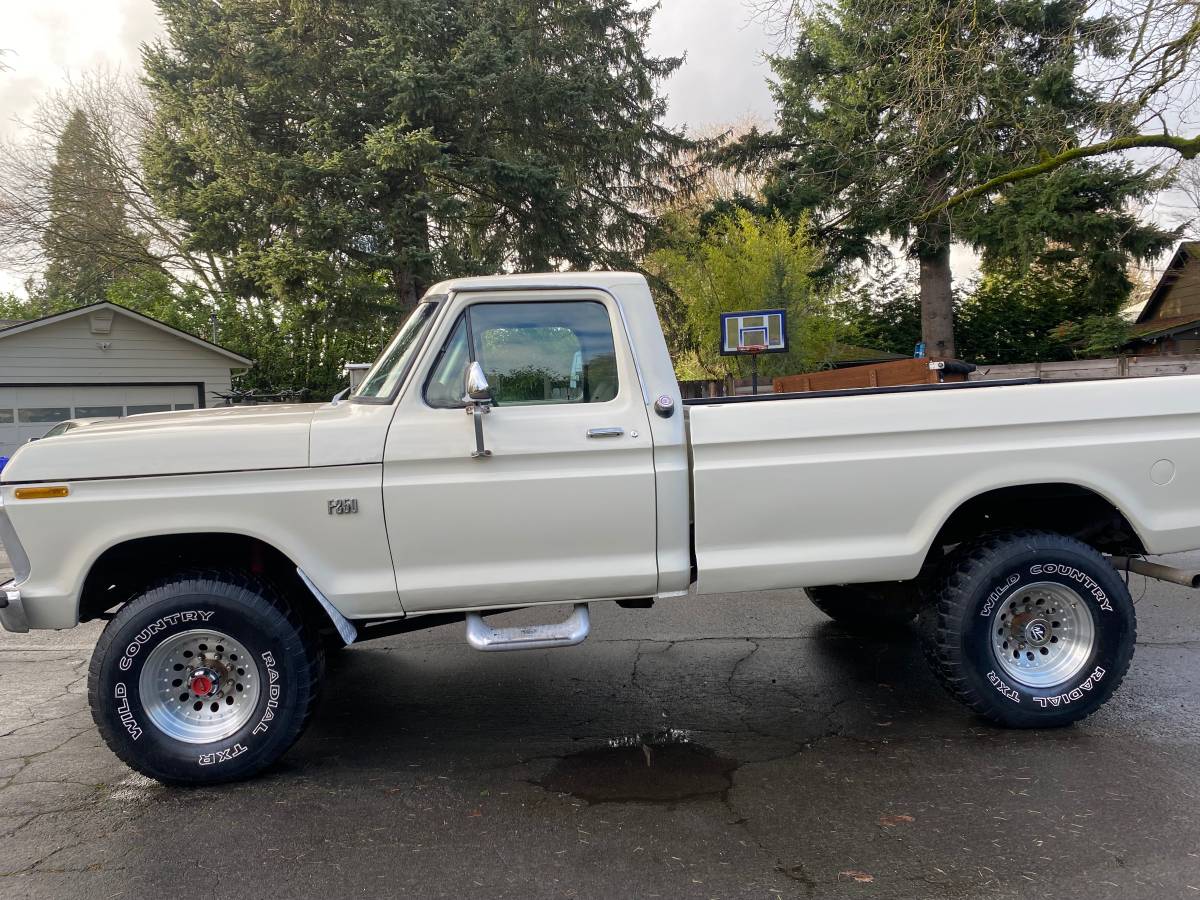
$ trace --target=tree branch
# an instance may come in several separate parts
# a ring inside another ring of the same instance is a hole
[[[1160,148],[1175,151],[1185,160],[1195,159],[1200,152],[1200,135],[1190,138],[1168,134],[1153,134],[1118,137],[1083,146],[1070,148],[1059,153],[1042,159],[1038,163],[1002,174],[960,192],[927,210],[919,217],[920,221],[928,220],[945,211],[1011,184],[1049,172],[1076,160],[1139,148]]]

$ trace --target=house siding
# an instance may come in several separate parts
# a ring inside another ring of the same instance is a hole
[[[1200,316],[1200,261],[1190,256],[1183,267],[1179,269],[1173,281],[1168,287],[1159,307],[1153,317],[1147,321],[1178,316]]]
[[[217,402],[212,391],[228,392],[231,382],[231,367],[237,366],[227,357],[124,314],[118,310],[113,315],[110,332],[106,334],[92,334],[92,315],[84,314],[0,338],[0,384],[115,384],[203,383],[206,406]]]

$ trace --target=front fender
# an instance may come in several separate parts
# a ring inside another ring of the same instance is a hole
[[[211,474],[65,482],[71,490],[66,498],[16,500],[13,485],[3,485],[0,494],[17,539],[28,559],[28,574],[18,582],[30,628],[67,628],[79,623],[79,598],[88,573],[104,552],[125,541],[162,535],[196,533],[231,533],[256,538],[276,548],[303,569],[338,611],[350,619],[402,615],[383,519],[381,469],[378,464]],[[357,500],[357,514],[330,515],[330,500]]]

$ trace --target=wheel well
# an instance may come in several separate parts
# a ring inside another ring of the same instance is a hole
[[[80,622],[103,617],[134,597],[150,584],[177,572],[197,569],[245,572],[270,581],[304,618],[307,624],[318,630],[328,630],[333,626],[316,599],[299,578],[295,563],[278,549],[256,538],[232,533],[188,533],[155,536],[129,540],[107,549],[95,562],[87,575],[81,592],[79,610]]]
[[[958,507],[941,528],[931,547],[929,561],[936,561],[947,548],[987,532],[1031,528],[1070,535],[1105,552],[1133,554],[1145,553],[1145,549],[1134,528],[1122,512],[1104,497],[1087,488],[1068,483],[1043,483],[1014,486],[989,491],[971,498]]]

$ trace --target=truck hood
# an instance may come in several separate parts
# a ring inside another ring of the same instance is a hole
[[[11,458],[0,476],[5,483],[201,473],[305,467],[309,464],[309,434],[313,414],[322,404],[272,404],[266,405],[144,414],[83,426],[69,432],[23,445]]]

